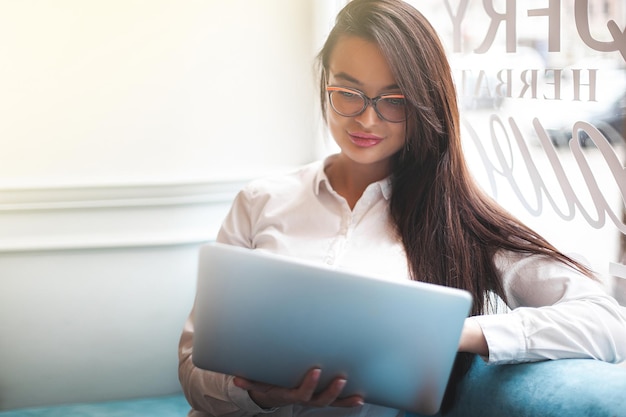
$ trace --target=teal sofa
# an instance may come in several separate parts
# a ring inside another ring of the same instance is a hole
[[[5,417],[149,417],[182,417],[186,416],[190,408],[185,398],[181,393],[175,395],[119,401],[113,401],[94,403],[60,405],[48,407],[41,407],[20,409],[0,412],[0,416]]]
[[[487,366],[478,358],[468,375],[460,385],[460,399],[457,404],[446,416],[451,417],[626,417],[626,367],[592,360],[573,359],[514,365]],[[1,417],[185,417],[190,408],[182,393],[169,396],[131,400],[22,409],[0,412]],[[421,417],[409,413],[406,417]]]
[[[626,417],[626,369],[625,364],[616,365],[593,360],[581,359],[569,359],[512,365],[486,365],[481,359],[477,359],[469,373],[459,387],[459,402],[445,417]],[[419,417],[412,413],[406,417]]]

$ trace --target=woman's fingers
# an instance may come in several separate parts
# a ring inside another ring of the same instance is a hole
[[[346,397],[338,399],[332,403],[330,405],[334,407],[358,407],[363,405],[364,401],[362,397],[358,395],[352,395],[354,396]]]
[[[293,395],[293,403],[306,403],[310,401],[313,397],[318,385],[321,374],[321,369],[316,368],[309,371],[305,376],[300,386],[295,389],[290,390]]]
[[[321,369],[311,369],[305,376],[300,386],[292,389],[283,388],[268,384],[250,380],[240,377],[235,377],[233,382],[236,386],[249,392],[252,399],[260,406],[264,408],[270,408],[284,406],[290,404],[302,404],[311,406],[322,407],[331,405],[338,407],[353,407],[363,405],[363,398],[357,395],[343,398],[339,398],[346,384],[346,379],[340,377],[335,379],[323,390],[316,394],[321,374]]]
[[[250,380],[240,377],[235,377],[233,383],[240,388],[248,391],[251,398],[262,408],[271,408],[285,406],[291,404],[302,404],[306,403],[312,399],[317,388],[321,371],[318,369],[311,369],[305,376],[301,384],[297,388],[290,389]]]
[[[358,395],[354,395],[347,397],[340,398],[347,381],[345,378],[337,378],[332,381],[326,389],[315,396],[312,400],[307,403],[307,405],[313,405],[319,407],[331,406],[336,407],[353,407],[362,406],[364,402],[362,397]]]
[[[324,390],[313,396],[309,400],[305,402],[305,405],[320,407],[325,407],[330,405],[337,400],[346,384],[346,379],[342,378],[335,378]]]
[[[235,377],[233,381],[234,385],[242,389],[249,391],[253,391],[266,392],[270,390],[274,386],[269,384],[259,382],[246,379],[242,377]]]

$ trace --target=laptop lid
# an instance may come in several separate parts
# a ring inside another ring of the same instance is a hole
[[[200,368],[286,387],[297,387],[307,371],[318,366],[322,371],[320,387],[324,387],[338,375],[347,378],[344,395],[360,394],[365,402],[425,414],[435,414],[440,407],[455,357],[464,320],[469,313],[472,301],[471,295],[466,291],[408,280],[394,281],[360,275],[270,253],[214,243],[200,247],[192,362]]]

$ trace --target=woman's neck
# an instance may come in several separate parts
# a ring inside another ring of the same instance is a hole
[[[327,176],[333,189],[346,200],[350,208],[353,209],[367,187],[371,184],[387,177],[390,173],[390,168],[388,163],[372,164],[360,164],[353,161],[341,154],[339,154],[328,164],[325,170]]]

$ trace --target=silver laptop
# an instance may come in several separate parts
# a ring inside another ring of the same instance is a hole
[[[335,376],[347,377],[344,395],[359,394],[369,403],[425,414],[435,414],[440,407],[455,357],[464,320],[469,313],[472,301],[471,295],[466,291],[406,280],[394,281],[359,275],[264,252],[219,244],[207,244],[200,249],[195,315],[193,361],[196,367],[286,387],[296,387],[307,371],[314,367],[322,369],[321,387],[326,386]]]

